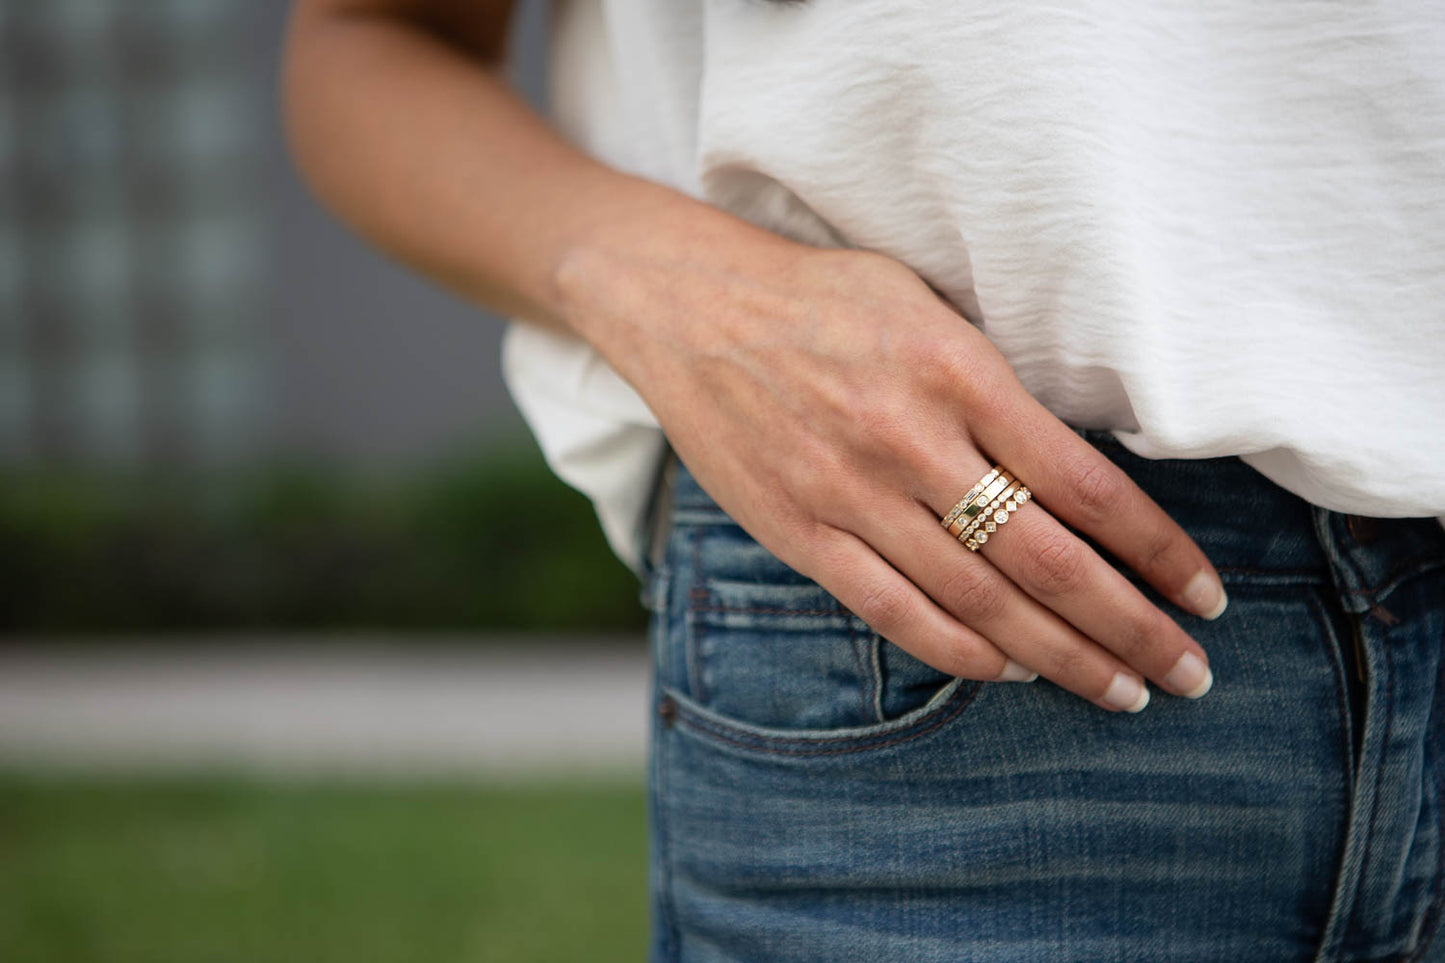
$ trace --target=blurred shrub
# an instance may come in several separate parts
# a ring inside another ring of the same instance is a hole
[[[372,482],[317,466],[280,465],[242,475],[111,475],[28,472],[0,477],[0,630],[34,632],[150,631],[196,629],[434,629],[636,630],[646,625],[636,578],[609,550],[589,500],[553,476],[536,449],[516,445],[450,462],[406,478]]]

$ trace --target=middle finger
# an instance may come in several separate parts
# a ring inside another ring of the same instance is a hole
[[[1147,599],[1130,581],[1036,501],[1030,500],[1004,516],[977,551],[1038,603],[1051,610],[1145,676],[1176,695],[1197,697],[1207,691],[1207,658],[1203,649],[1179,624]],[[953,502],[935,507],[950,508]]]
[[[939,515],[909,495],[901,495],[884,505],[875,500],[873,510],[863,515],[864,527],[857,533],[943,609],[1020,664],[1101,707],[1115,711],[1139,711],[1147,702],[1147,687],[1137,673],[1115,655],[1091,641],[1061,617],[1039,604],[982,556],[957,543],[939,524]]]

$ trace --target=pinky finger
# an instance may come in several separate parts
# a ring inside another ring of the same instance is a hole
[[[1009,658],[989,640],[950,615],[855,534],[831,527],[817,542],[813,559],[823,571],[811,577],[880,635],[936,669],[958,677],[984,681],[1034,681],[1039,675]]]

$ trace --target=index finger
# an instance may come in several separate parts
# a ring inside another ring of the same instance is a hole
[[[1024,480],[1041,505],[1057,518],[1089,535],[1180,607],[1211,620],[1222,615],[1228,600],[1217,570],[1189,534],[1123,470],[1035,399],[1020,391],[1026,400],[1001,417],[974,420],[967,426],[975,443],[990,454],[1007,452],[1005,467]]]

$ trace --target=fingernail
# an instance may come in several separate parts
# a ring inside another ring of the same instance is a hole
[[[1116,674],[1103,697],[1103,701],[1122,710],[1133,713],[1141,711],[1149,702],[1149,690],[1137,679],[1121,671]]]
[[[1195,575],[1183,591],[1183,596],[1187,607],[1207,620],[1217,619],[1225,610],[1228,600],[1227,595],[1218,578],[1207,571],[1202,570]]]
[[[995,681],[1012,682],[1032,682],[1038,678],[1038,672],[1032,672],[1012,659],[1008,659],[1005,668]]]
[[[1213,681],[1212,672],[1202,659],[1192,652],[1186,650],[1163,679],[1164,686],[1172,691],[1191,699],[1200,698],[1210,690]]]

